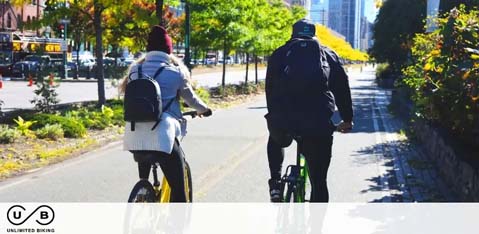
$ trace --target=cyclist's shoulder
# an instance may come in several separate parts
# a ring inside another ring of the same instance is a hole
[[[325,52],[326,56],[334,60],[339,61],[339,55],[332,49],[324,45],[320,45],[321,49]]]

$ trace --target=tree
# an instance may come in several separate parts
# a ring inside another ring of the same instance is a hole
[[[397,71],[401,69],[410,57],[410,50],[412,43],[412,39],[416,33],[423,32],[424,30],[424,21],[426,18],[426,0],[396,0],[392,1],[385,1],[379,11],[373,30],[373,38],[375,42],[373,46],[369,51],[371,56],[375,58],[379,62],[387,62]]]
[[[341,57],[348,60],[355,61],[368,61],[368,55],[358,50],[353,49],[349,43],[343,39],[334,35],[328,28],[322,25],[316,24],[316,35],[322,45],[324,45],[332,49]]]
[[[467,7],[465,8],[471,8],[479,6],[479,0],[441,0],[440,3],[440,9],[442,13],[446,13],[450,10],[455,7],[457,7],[461,4],[463,4]]]
[[[223,56],[225,59],[233,47],[242,36],[244,29],[241,24],[242,10],[249,10],[245,7],[250,0],[246,1],[236,0],[227,1],[215,0],[192,0],[190,3],[192,7],[192,24],[195,25],[194,30],[194,37],[200,38],[199,41],[208,42],[211,48],[223,50]],[[223,63],[222,87],[225,87],[225,78],[226,68],[225,63]]]

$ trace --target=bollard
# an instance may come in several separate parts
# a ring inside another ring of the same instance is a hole
[[[29,87],[33,86],[33,79],[31,74],[29,74],[29,81],[28,85]]]
[[[0,89],[4,88],[3,87],[3,77],[1,73],[0,75]]]

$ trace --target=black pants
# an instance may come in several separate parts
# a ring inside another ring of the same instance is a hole
[[[330,163],[333,139],[333,136],[317,136],[313,137],[302,137],[302,152],[306,159],[309,168],[312,191],[310,201],[313,202],[328,202],[329,198],[329,194],[327,184],[327,174]],[[292,141],[292,137],[288,136],[288,135],[270,131],[270,135],[267,148],[270,171],[272,179],[278,180],[281,178],[282,166],[284,159],[284,147],[287,147]]]
[[[178,142],[175,141],[172,153],[168,154],[163,152],[155,152],[155,159],[160,165],[162,171],[167,180],[169,185],[171,188],[170,202],[186,202],[185,186],[184,173],[183,167],[184,159],[184,154]],[[151,168],[151,162],[138,162],[139,173],[140,179],[148,179]]]

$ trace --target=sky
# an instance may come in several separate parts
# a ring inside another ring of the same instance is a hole
[[[368,19],[370,22],[374,22],[376,15],[378,11],[375,7],[374,2],[374,0],[366,0],[365,7],[365,14]]]

